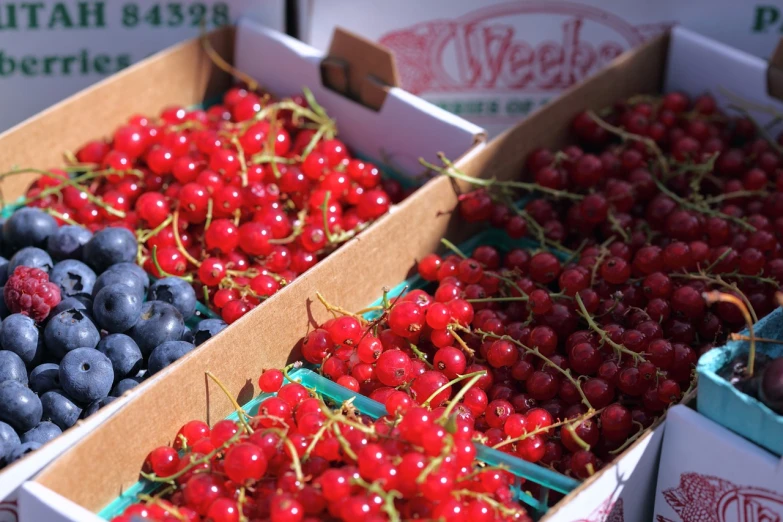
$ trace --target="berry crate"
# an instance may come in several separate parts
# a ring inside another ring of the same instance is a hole
[[[546,511],[545,497],[548,488],[566,494],[579,485],[577,481],[541,467],[524,462],[477,443],[477,461],[492,465],[503,465],[516,476],[542,485],[542,499],[537,499],[522,491],[518,482],[514,488],[515,497],[538,515]],[[292,381],[299,382],[325,399],[340,404],[351,399],[358,410],[372,418],[376,419],[387,414],[384,405],[360,395],[356,395],[347,389],[306,368],[299,368],[288,373]],[[128,488],[100,512],[99,516],[107,520],[119,515],[130,505],[135,502],[139,494],[152,494],[160,485],[144,481],[140,481]],[[273,394],[261,394],[242,407],[250,415],[256,414],[261,403]],[[226,419],[237,420],[239,415],[235,412]]]
[[[731,340],[725,345],[707,352],[700,358],[697,368],[699,383],[697,390],[697,409],[701,414],[778,455],[783,455],[783,417],[773,411],[757,399],[742,392],[718,373],[738,357],[748,355],[750,342],[742,340]],[[774,312],[759,320],[754,327],[755,336],[768,339],[779,339],[781,343],[756,342],[756,351],[772,357],[783,357],[783,309],[778,308]],[[741,334],[747,336],[750,332],[746,329]]]

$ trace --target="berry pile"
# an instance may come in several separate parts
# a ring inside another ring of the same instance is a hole
[[[479,189],[461,196],[460,213],[467,221],[483,221],[506,230],[511,237],[531,236],[546,246],[569,254],[578,253],[581,267],[607,273],[606,284],[594,288],[603,297],[616,290],[631,294],[624,297],[622,309],[647,306],[649,314],[690,339],[700,338],[705,345],[726,334],[721,322],[733,330],[744,323],[737,307],[721,302],[712,313],[699,303],[698,293],[715,288],[739,296],[752,311],[754,321],[770,312],[775,306],[774,294],[783,279],[783,204],[783,134],[774,142],[747,116],[732,117],[719,110],[714,99],[706,94],[691,101],[679,92],[659,97],[638,96],[617,104],[600,117],[591,111],[578,114],[571,128],[579,144],[555,152],[539,148],[528,156],[522,182],[473,181],[452,169],[438,169],[447,174],[483,185]],[[569,271],[563,279],[571,279],[573,288],[585,288],[583,279]],[[521,196],[533,193],[538,197],[525,206],[515,205]],[[648,278],[641,286],[638,278]]]
[[[239,422],[224,420],[211,427],[200,421],[192,421],[181,427],[173,445],[155,448],[146,459],[144,478],[168,486],[162,495],[144,497],[112,522],[129,522],[137,518],[165,522],[182,521],[237,522],[241,520],[281,522],[309,522],[321,520],[369,521],[424,519],[454,522],[531,521],[523,508],[514,501],[510,487],[514,478],[507,472],[477,463],[471,427],[447,411],[440,415],[419,407],[373,421],[359,413],[349,402],[333,409],[297,382],[281,386],[284,377],[278,369],[263,373],[261,387],[278,394],[263,400],[255,417],[239,409]]]
[[[11,463],[39,447],[135,386],[146,377],[159,371],[225,327],[226,323],[219,319],[204,319],[192,331],[184,322],[195,314],[196,296],[192,286],[178,278],[164,278],[150,285],[148,275],[134,263],[137,251],[135,236],[124,228],[106,228],[94,234],[82,227],[69,225],[58,227],[54,218],[37,208],[23,208],[11,215],[2,225],[2,250],[10,259],[0,258],[0,283],[4,283],[0,309],[0,467]]]
[[[746,325],[741,311],[729,302],[707,303],[703,294],[718,289],[745,302],[754,322],[774,309],[774,295],[783,279],[783,252],[779,240],[783,231],[783,171],[781,145],[764,139],[751,121],[722,114],[708,95],[692,101],[677,93],[659,97],[638,97],[616,105],[600,117],[593,113],[578,114],[572,127],[580,144],[555,152],[539,148],[529,156],[523,181],[476,180],[459,172],[443,157],[445,168],[429,167],[479,187],[460,196],[459,213],[468,222],[485,222],[504,230],[511,239],[530,237],[538,241],[537,251],[481,245],[467,255],[445,241],[451,255],[428,255],[419,261],[418,274],[432,285],[353,315],[322,300],[334,316],[301,340],[302,356],[330,379],[383,403],[390,413],[426,405],[436,411],[449,406],[473,427],[487,445],[578,478],[587,478],[613,459],[694,386],[697,357]],[[475,378],[475,386],[465,390],[464,381]],[[360,315],[371,311],[377,315],[371,320]]]
[[[45,209],[62,222],[81,224],[93,231],[109,226],[120,226],[134,231],[141,245],[137,262],[156,277],[178,276],[194,282],[198,294],[230,324],[291,281],[340,244],[350,239],[405,196],[399,183],[382,178],[380,170],[372,164],[352,157],[345,144],[335,138],[336,126],[307,90],[304,95],[275,101],[268,95],[237,87],[226,92],[221,103],[206,110],[169,107],[157,117],[134,116],[116,130],[109,140],[90,141],[75,153],[67,169],[46,172],[29,188],[24,204]]]

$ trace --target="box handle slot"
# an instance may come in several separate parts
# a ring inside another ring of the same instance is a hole
[[[778,43],[778,44],[769,61],[767,72],[767,90],[769,95],[779,101],[783,101],[783,38]]]
[[[390,51],[366,39],[341,28],[337,27],[334,32],[328,53],[321,63],[321,73],[323,85],[375,111],[379,111],[383,104],[390,88],[400,85],[395,60]]]

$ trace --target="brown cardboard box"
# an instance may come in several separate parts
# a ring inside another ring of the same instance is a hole
[[[204,372],[209,371],[218,376],[241,403],[257,393],[256,378],[264,368],[279,367],[296,358],[295,344],[314,324],[328,318],[314,293],[319,290],[331,301],[347,309],[360,309],[378,297],[383,287],[392,287],[407,277],[418,259],[438,248],[441,236],[459,241],[470,233],[452,212],[458,200],[449,179],[440,178],[430,182],[364,234],[349,243],[225,332],[177,365],[157,375],[119,414],[108,420],[44,471],[37,480],[40,484],[90,510],[98,511],[111,501],[119,491],[137,481],[140,466],[150,448],[170,442],[180,426],[191,419],[219,420],[232,411],[231,405],[215,387],[207,384]],[[642,92],[655,92],[661,89],[668,38],[661,37],[623,57],[606,70],[489,144],[483,151],[459,163],[459,168],[470,175],[508,179],[517,177],[521,171],[526,154],[535,147],[543,145],[558,147],[566,141],[569,123],[575,112],[587,106],[597,109],[625,96]]]
[[[413,96],[389,83],[373,81],[368,91],[376,106],[370,109],[321,84],[321,63],[329,61],[334,71],[342,68],[357,69],[356,56],[347,56],[326,60],[320,53],[291,38],[244,19],[236,28],[225,28],[209,35],[213,48],[230,62],[244,62],[239,68],[254,72],[264,87],[277,96],[292,95],[308,84],[329,114],[337,120],[341,136],[353,151],[369,158],[379,158],[381,149],[392,158],[414,157],[403,171],[413,176],[423,171],[415,159],[441,147],[448,147],[458,156],[483,145],[483,130]],[[88,141],[109,136],[133,114],[153,115],[170,105],[191,106],[220,95],[232,85],[232,77],[212,63],[197,39],[171,48],[54,106],[24,123],[0,135],[0,171],[26,167],[49,168],[61,165],[63,151],[76,149]],[[72,430],[26,458],[0,471],[0,500],[13,500],[15,489],[125,403],[128,397],[123,398],[79,425],[80,432]],[[220,338],[236,348],[236,362],[243,368],[254,368],[253,353],[259,345],[251,346],[246,339],[262,339],[257,331],[247,331],[248,337],[232,335],[231,330],[247,328],[233,324]],[[37,176],[33,171],[3,178],[0,187],[4,201],[11,202],[20,197]],[[339,41],[359,49],[368,48],[378,56],[390,55],[374,44],[364,43],[345,33],[340,33]],[[271,344],[264,349],[271,357],[267,365],[276,366],[284,362],[289,350],[278,350]],[[417,124],[417,131],[426,135],[423,140],[415,132],[403,133],[411,120]],[[253,319],[251,313],[241,325],[268,324]],[[382,139],[381,130],[397,134],[397,140]],[[362,68],[369,76],[376,64],[369,63]],[[385,67],[394,69],[390,57]]]
[[[327,318],[315,295],[317,290],[346,309],[360,309],[377,298],[384,286],[391,287],[407,277],[419,258],[439,248],[439,239],[445,235],[457,243],[472,233],[453,212],[458,200],[450,180],[443,178],[431,182],[369,230],[247,317],[234,328],[153,381],[119,413],[60,458],[40,476],[30,490],[31,503],[47,503],[41,493],[54,492],[90,510],[99,511],[123,488],[137,481],[140,466],[151,447],[169,442],[183,422],[198,418],[214,422],[231,412],[231,403],[204,380],[206,370],[219,376],[241,403],[255,393],[255,379],[262,369],[283,364],[296,356],[295,343],[312,325]],[[585,108],[599,109],[630,95],[661,92],[665,85],[677,87],[678,78],[666,77],[674,59],[670,46],[673,40],[682,45],[705,46],[718,57],[739,60],[724,47],[679,29],[623,55],[610,66],[493,141],[477,154],[457,163],[459,168],[469,175],[510,179],[520,176],[526,154],[538,146],[560,147],[568,141],[568,126],[575,113]],[[543,520],[563,522],[611,520],[641,521],[650,519],[663,425],[649,431],[612,463],[552,508]]]

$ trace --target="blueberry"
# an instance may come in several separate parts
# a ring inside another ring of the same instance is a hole
[[[228,326],[226,322],[221,319],[213,318],[202,320],[193,330],[195,345],[199,346],[216,335]]]
[[[134,273],[142,283],[144,290],[143,294],[146,295],[150,284],[150,276],[138,265],[134,262],[125,262],[112,265],[105,272],[122,271],[130,271]]]
[[[6,350],[0,350],[0,383],[13,380],[26,385],[28,384],[28,378],[25,364],[22,360],[16,353]]]
[[[126,378],[118,382],[110,392],[110,396],[117,397],[121,396],[128,391],[138,386],[139,382],[135,379],[130,378]]]
[[[42,444],[35,442],[27,442],[15,447],[9,454],[6,459],[6,463],[9,465],[20,459],[30,453],[40,448]]]
[[[85,419],[90,416],[97,412],[97,411],[117,399],[113,396],[108,396],[101,399],[94,401],[83,410],[82,415],[82,419]]]
[[[186,325],[184,328],[179,340],[187,342],[193,344],[194,342],[194,335],[191,329]]]
[[[26,365],[30,365],[39,358],[42,347],[42,337],[34,322],[30,317],[20,314],[10,314],[3,322],[3,327],[0,331],[0,348],[13,352],[20,357]]]
[[[60,435],[63,431],[55,424],[48,421],[43,421],[31,430],[23,434],[20,438],[22,443],[36,442],[42,445]]]
[[[67,353],[60,363],[60,381],[65,392],[71,397],[80,403],[87,404],[107,396],[112,387],[114,380],[114,371],[110,360],[102,353],[92,348],[78,348]]]
[[[47,240],[47,250],[54,260],[73,259],[82,259],[83,246],[91,239],[92,233],[84,227],[72,225],[65,225],[58,228],[56,232],[49,236]]]
[[[66,297],[50,311],[50,317],[53,317],[66,310],[82,310],[91,315],[92,302],[89,303],[89,307],[80,299],[76,297]]]
[[[35,427],[41,421],[42,411],[42,405],[40,400],[37,395],[24,384],[14,380],[11,380],[0,383],[0,420],[10,425],[19,433],[23,433]]]
[[[59,375],[59,365],[52,363],[44,363],[34,368],[29,375],[29,387],[40,396],[41,395],[51,390],[60,388]]]
[[[111,265],[124,262],[134,262],[137,254],[137,242],[135,236],[130,230],[120,227],[109,227],[98,232],[83,246],[83,257],[90,266],[98,273],[105,271]]]
[[[15,430],[9,425],[4,422],[0,422],[0,462],[1,464],[13,448],[21,444],[21,441]]]
[[[148,366],[149,373],[154,374],[168,366],[175,361],[194,349],[195,345],[182,341],[167,341],[155,348],[150,356]]]
[[[14,254],[11,258],[7,266],[7,276],[12,275],[16,267],[23,266],[38,268],[48,273],[52,270],[54,264],[48,253],[41,249],[34,247],[25,247]]]
[[[70,309],[62,312],[51,318],[44,329],[44,339],[47,350],[58,359],[64,357],[69,351],[79,348],[94,348],[100,340],[100,335],[95,326],[83,311]]]
[[[105,336],[98,344],[96,349],[107,356],[111,362],[114,372],[114,382],[118,382],[129,377],[136,375],[143,365],[143,359],[142,354],[138,346],[132,338],[120,333]]]
[[[122,284],[127,286],[133,290],[139,297],[142,301],[146,293],[146,286],[148,283],[148,277],[141,278],[137,272],[124,268],[110,269],[101,274],[97,279],[92,291],[92,296],[95,297],[99,291],[108,286],[116,284]]]
[[[6,282],[9,276],[8,269],[7,269],[9,261],[4,257],[0,257],[0,285],[5,285]]]
[[[148,301],[143,304],[141,316],[137,324],[130,330],[129,334],[136,342],[141,350],[143,355],[147,356],[152,353],[153,349],[167,341],[175,341],[180,339],[184,326],[184,322],[181,314],[173,305],[160,301]]]
[[[5,247],[15,249],[31,246],[35,246],[44,247],[48,237],[57,231],[58,226],[54,218],[48,214],[36,208],[25,207],[20,209],[15,212],[7,219],[3,225],[3,236]]]
[[[43,394],[40,399],[42,406],[42,418],[51,421],[63,430],[70,428],[79,420],[82,410],[76,403],[61,390],[52,390]]]
[[[93,304],[93,314],[98,325],[105,330],[111,333],[125,332],[135,325],[140,318],[142,307],[142,300],[132,288],[122,284],[114,284],[102,288],[95,297]]]
[[[196,302],[196,295],[194,290],[190,283],[178,277],[167,277],[154,282],[150,287],[148,297],[149,301],[156,300],[167,302],[175,306],[180,312],[186,321],[195,314]]]
[[[71,296],[82,293],[91,294],[97,277],[94,271],[84,263],[78,260],[72,259],[66,259],[55,264],[50,273],[49,279],[60,287],[62,296]]]

